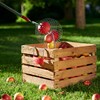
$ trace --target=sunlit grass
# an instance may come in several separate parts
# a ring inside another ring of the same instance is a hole
[[[69,37],[63,36],[63,39],[68,40],[79,42],[92,43],[96,44],[100,44],[100,37],[95,37],[83,36],[67,36]]]

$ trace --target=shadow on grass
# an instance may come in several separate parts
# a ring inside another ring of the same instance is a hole
[[[37,39],[35,37],[32,37],[32,35],[34,36],[34,31],[33,32],[32,28],[20,28],[16,29],[18,28],[11,29],[13,28],[9,28],[5,29],[0,29],[0,70],[2,70],[2,72],[13,72],[11,73],[20,72],[21,70],[21,45],[26,44],[32,44],[37,42]]]

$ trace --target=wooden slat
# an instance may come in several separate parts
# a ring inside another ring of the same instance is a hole
[[[84,74],[82,75],[84,75],[91,72],[93,73],[96,72],[96,65],[94,64],[95,65],[91,65],[78,68],[71,69],[67,70],[59,71],[55,72],[55,80],[63,79],[66,78],[76,76]]]
[[[33,67],[26,65],[22,65],[22,72],[25,73],[33,75],[42,77],[52,79],[54,79],[54,73],[48,70],[39,68]]]
[[[54,81],[53,80],[49,80],[38,77],[32,76],[25,74],[23,74],[23,81],[30,82],[28,83],[33,83],[37,85],[45,84],[50,88],[54,88]]]
[[[55,71],[61,69],[63,69],[75,66],[80,66],[89,64],[97,62],[96,61],[96,56],[89,56],[91,57],[87,57],[74,59],[64,61],[60,61],[54,62],[54,69]]]
[[[44,61],[44,65],[40,65],[35,63],[34,62],[32,58],[33,57],[29,57],[24,55],[22,57],[22,64],[33,65],[33,66],[42,67],[53,71],[54,69],[53,64],[50,62],[46,60]]]
[[[94,73],[86,76],[82,76],[70,79],[67,79],[60,81],[55,82],[55,88],[62,88],[70,85],[75,84],[81,81],[90,80],[96,77],[96,74]]]
[[[37,51],[36,51],[35,47],[34,47],[27,45],[22,45],[21,48],[21,53],[29,54],[33,55],[37,55]]]
[[[74,47],[78,47],[87,46],[92,46],[96,44],[83,43],[75,42],[73,42],[65,41],[70,44]]]
[[[58,49],[53,51],[54,56],[55,58],[58,57],[69,56],[73,56],[81,54],[88,53],[96,52],[96,46],[94,45],[90,45],[92,46],[83,46],[71,48],[63,49]]]
[[[34,46],[28,45],[22,45],[21,48],[21,53],[25,54],[36,55],[47,57],[49,57],[53,58],[54,56],[53,55],[53,51],[59,48],[52,49],[42,48],[37,47],[33,45]]]
[[[41,48],[47,48],[47,43],[41,43],[37,44],[28,44],[29,46]],[[58,48],[61,43],[62,42],[55,42],[56,49],[57,48]]]
[[[59,50],[61,49],[56,48],[52,49],[47,49],[45,42],[44,44],[36,44],[22,45],[21,48],[21,53],[31,54],[33,55],[37,55],[40,54],[38,55],[43,56],[43,52],[44,52],[44,56],[47,57],[57,57],[66,56],[64,55],[68,56],[72,56],[77,54],[88,53],[95,52],[96,50],[96,45],[92,44],[77,43],[73,42],[66,42],[70,44],[75,48],[70,48]],[[58,48],[58,45],[60,45],[60,42],[59,42],[55,44],[57,45]]]

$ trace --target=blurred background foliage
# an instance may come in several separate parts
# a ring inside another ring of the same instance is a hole
[[[30,18],[32,20],[37,21],[35,20],[40,20],[46,18],[53,18],[59,20],[63,19],[70,20],[74,20],[75,18],[75,1],[77,0],[0,0],[0,1],[4,3],[10,7],[21,13],[21,14],[26,16]],[[86,16],[88,18],[100,18],[100,0],[85,0]],[[6,9],[0,6],[0,23],[17,22],[25,21],[23,19],[6,10]]]

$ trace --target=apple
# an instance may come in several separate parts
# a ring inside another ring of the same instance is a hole
[[[96,93],[94,95],[93,93],[92,100],[100,100],[100,94]]]
[[[47,85],[46,84],[43,84],[39,85],[39,90],[47,90]]]
[[[91,85],[91,81],[87,80],[85,82],[84,80],[84,85],[88,86]]]
[[[62,49],[73,47],[73,46],[66,42],[61,42],[61,45],[60,43],[59,48],[63,48]]]
[[[88,53],[84,53],[83,56],[88,57],[91,55]]]
[[[1,97],[1,100],[12,100],[11,96],[7,94],[3,94]]]
[[[55,42],[53,40],[51,43],[47,43],[47,48],[51,49],[55,48]]]
[[[37,57],[33,56],[33,62],[36,64],[43,65],[44,64],[44,60],[43,57]]]
[[[63,56],[65,57],[60,57],[59,59],[60,61],[71,60],[73,58],[69,56]]]
[[[46,34],[50,31],[50,27],[51,27],[49,23],[50,22],[43,22],[39,24],[38,27],[38,31],[42,34]]]
[[[53,35],[49,33],[50,34],[46,34],[44,37],[44,41],[48,43],[52,42],[53,40]]]
[[[42,98],[42,100],[52,100],[52,98],[48,95],[44,95]]]
[[[55,41],[59,39],[59,33],[55,30],[50,31],[48,34],[47,33],[44,37],[44,41],[48,43],[53,42],[51,41]]]
[[[22,93],[16,93],[14,96],[14,100],[24,100],[24,95],[23,97]]]
[[[6,82],[15,82],[15,81],[14,77],[8,77],[6,80]]]
[[[55,41],[59,39],[59,34],[57,30],[52,30],[51,32],[50,30],[50,35],[51,33],[54,37],[54,39]]]

